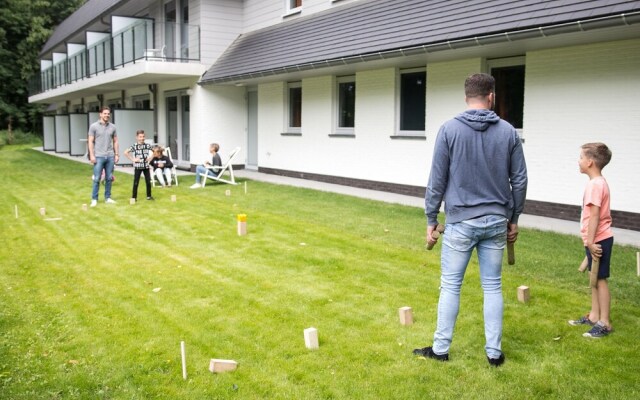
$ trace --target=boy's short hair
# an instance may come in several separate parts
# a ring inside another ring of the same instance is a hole
[[[162,153],[164,150],[164,148],[163,147],[159,145],[155,145],[152,149],[153,152],[158,152]]]
[[[145,134],[145,131],[141,129],[140,129],[136,131],[136,136],[141,134]]]
[[[216,153],[218,152],[220,147],[219,144],[215,143],[211,143],[210,146],[210,148],[213,148]]]
[[[491,75],[484,73],[477,73],[468,77],[465,81],[464,88],[465,86],[465,96],[470,98],[479,97],[485,97],[494,92],[495,90],[495,79]]]
[[[603,143],[597,142],[583,144],[581,147],[586,157],[592,159],[597,167],[601,170],[610,162],[612,155],[611,150]]]

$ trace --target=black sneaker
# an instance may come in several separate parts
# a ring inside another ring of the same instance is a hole
[[[150,196],[151,197],[147,197],[146,200],[156,200],[154,198]]]
[[[427,358],[431,358],[440,361],[448,361],[449,359],[448,353],[442,354],[441,355],[434,353],[432,347],[426,347],[424,348],[414,349],[413,352],[414,355],[423,357]]]
[[[584,325],[593,326],[595,325],[595,322],[593,322],[588,318],[588,314],[576,320],[569,320],[568,323],[569,325],[576,326]]]
[[[503,364],[505,360],[505,358],[504,353],[502,353],[499,358],[491,358],[487,356],[487,359],[490,365],[493,366],[497,367]]]

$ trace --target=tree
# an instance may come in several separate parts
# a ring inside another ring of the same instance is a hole
[[[0,129],[10,129],[19,128],[25,130],[33,130],[34,122],[39,119],[42,110],[40,106],[28,104],[28,87],[30,77],[39,71],[39,60],[38,56],[43,45],[52,33],[54,28],[86,1],[83,0],[4,0],[4,5],[0,10],[0,83]]]

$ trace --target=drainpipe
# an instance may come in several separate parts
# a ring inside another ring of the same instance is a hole
[[[148,90],[150,91],[152,95],[153,107],[153,112],[154,118],[153,116],[154,130],[154,142],[158,144],[158,113],[157,106],[158,108],[157,99],[157,85],[155,84],[149,84],[148,86]]]

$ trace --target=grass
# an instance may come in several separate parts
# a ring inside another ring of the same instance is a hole
[[[439,284],[439,245],[431,252],[425,252],[423,210],[305,189],[249,181],[247,194],[239,187],[208,185],[204,190],[189,190],[185,179],[179,187],[154,190],[155,201],[128,205],[132,176],[118,173],[112,196],[120,203],[82,211],[81,204],[90,202],[91,171],[87,165],[42,154],[23,146],[5,146],[0,152],[0,394],[2,399],[437,399],[638,398],[640,297],[635,269],[636,247],[614,246],[612,286],[614,335],[598,341],[582,338],[583,329],[569,326],[565,321],[587,311],[590,301],[586,275],[577,274],[583,251],[578,237],[523,229],[517,247],[517,265],[504,267],[505,321],[503,347],[508,361],[499,369],[488,367],[483,350],[482,299],[475,258],[468,269],[449,364],[411,357],[411,349],[432,343]],[[237,371],[213,375],[207,370],[210,358],[235,359],[239,364]],[[321,346],[316,352],[304,348],[303,329],[317,327]],[[413,306],[415,325],[404,327],[398,323],[398,307]],[[180,350],[180,340],[186,342],[189,379],[182,380]],[[248,236],[236,235],[236,214],[248,214]],[[531,302],[524,304],[516,301],[517,286],[531,286]],[[46,207],[46,217],[38,215],[40,207]],[[170,194],[177,194],[177,203],[170,202]]]

